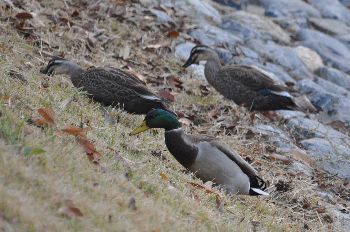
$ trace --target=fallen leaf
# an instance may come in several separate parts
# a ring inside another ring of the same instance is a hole
[[[193,182],[187,182],[190,184],[195,188],[197,189],[204,190],[206,193],[211,194],[215,194],[215,195],[220,197],[220,194],[216,192],[211,189],[207,188],[207,187],[197,183]]]
[[[83,146],[84,149],[89,160],[95,164],[99,164],[99,162],[102,156],[99,152],[97,152],[95,147],[94,144],[85,138],[78,136],[78,140],[77,140],[80,145]]]
[[[83,214],[80,209],[76,206],[75,205],[72,200],[66,200],[64,203],[64,204],[65,205],[58,209],[58,213],[62,216],[65,216],[70,218],[77,217],[82,217],[83,215]]]
[[[173,96],[168,90],[160,90],[158,93],[159,96],[171,102],[174,102],[175,100],[174,94]]]
[[[325,213],[326,212],[326,208],[321,206],[320,206],[316,208],[316,211],[319,213]]]
[[[160,174],[159,174],[163,181],[168,181],[168,177],[164,172],[160,172]]]
[[[172,75],[170,75],[166,77],[166,80],[168,84],[169,85],[173,87],[180,88],[178,89],[183,89],[183,83],[179,77]]]
[[[21,13],[17,13],[15,16],[16,18],[25,20],[28,19],[32,19],[33,17],[34,16],[30,13],[26,12],[19,12]]]
[[[287,157],[274,153],[273,153],[269,155],[271,156],[270,157],[275,160],[280,161],[284,164],[288,165],[292,163],[293,161]]]
[[[175,31],[172,31],[168,32],[167,36],[171,38],[177,38],[179,36],[179,32]]]
[[[82,128],[74,126],[70,126],[66,127],[60,130],[66,133],[71,135],[78,136],[85,138],[86,137],[86,133],[91,129],[87,128]]]
[[[39,108],[37,111],[43,118],[45,121],[47,123],[51,125],[55,124],[55,114],[52,108]]]

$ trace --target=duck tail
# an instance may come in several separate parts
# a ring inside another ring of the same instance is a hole
[[[268,193],[263,190],[265,190],[267,186],[265,181],[259,177],[258,176],[254,176],[250,178],[250,188],[249,195],[257,196],[260,195],[269,195]]]

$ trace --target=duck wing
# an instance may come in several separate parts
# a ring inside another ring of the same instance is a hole
[[[229,83],[233,81],[237,82],[252,90],[269,89],[275,91],[284,91],[288,90],[288,87],[280,85],[268,76],[262,72],[255,68],[251,66],[241,65],[235,65],[231,66],[226,66],[221,69],[217,73],[217,78],[222,79],[224,82]]]

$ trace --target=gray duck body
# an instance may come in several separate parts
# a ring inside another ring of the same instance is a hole
[[[118,69],[108,68],[91,68],[85,71],[78,65],[73,62],[62,59],[55,59],[50,61],[46,69],[41,72],[49,74],[56,72],[59,74],[67,74],[69,75],[74,86],[87,92],[88,96],[104,105],[122,107],[126,112],[137,114],[145,114],[153,108],[167,109],[165,105],[161,99],[147,88],[142,81],[128,73]]]
[[[176,129],[165,131],[165,142],[168,149],[173,156],[185,167],[196,175],[196,176],[204,181],[210,181],[224,188],[228,193],[235,194],[245,194],[258,195],[253,193],[250,188],[261,188],[263,185],[259,182],[263,181],[258,177],[255,169],[235,152],[226,145],[219,142],[211,138],[186,135],[181,128]]]

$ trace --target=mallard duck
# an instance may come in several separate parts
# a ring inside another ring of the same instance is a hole
[[[212,49],[204,45],[197,45],[192,48],[190,56],[183,66],[185,68],[193,64],[199,64],[200,61],[206,61],[204,73],[207,80],[215,89],[225,97],[233,101],[238,105],[242,105],[252,111],[292,110],[309,110],[313,112],[317,110],[315,108],[311,103],[305,102],[300,102],[300,106],[292,97],[283,95],[285,92],[290,90],[287,86],[283,86],[277,83],[267,75],[252,66],[238,65],[222,66],[218,54]],[[302,101],[306,101],[304,98]]]
[[[212,138],[189,135],[185,134],[176,116],[168,112],[161,109],[155,109],[148,112],[142,124],[130,133],[132,135],[138,134],[151,128],[165,128],[165,142],[168,149],[178,162],[197,176],[204,181],[210,181],[224,188],[228,193],[233,194],[262,195],[268,195],[265,191],[266,184],[261,178],[257,176],[257,171],[239,155],[227,145],[220,142]]]
[[[135,114],[145,114],[152,109],[155,108],[167,109],[162,99],[150,91],[139,79],[124,71],[119,69],[109,68],[92,68],[85,70],[75,62],[56,57],[50,60],[46,68],[41,70],[42,73],[50,75],[57,74],[65,74],[69,75],[74,86],[87,92],[90,97],[106,106],[121,106],[127,112]]]

